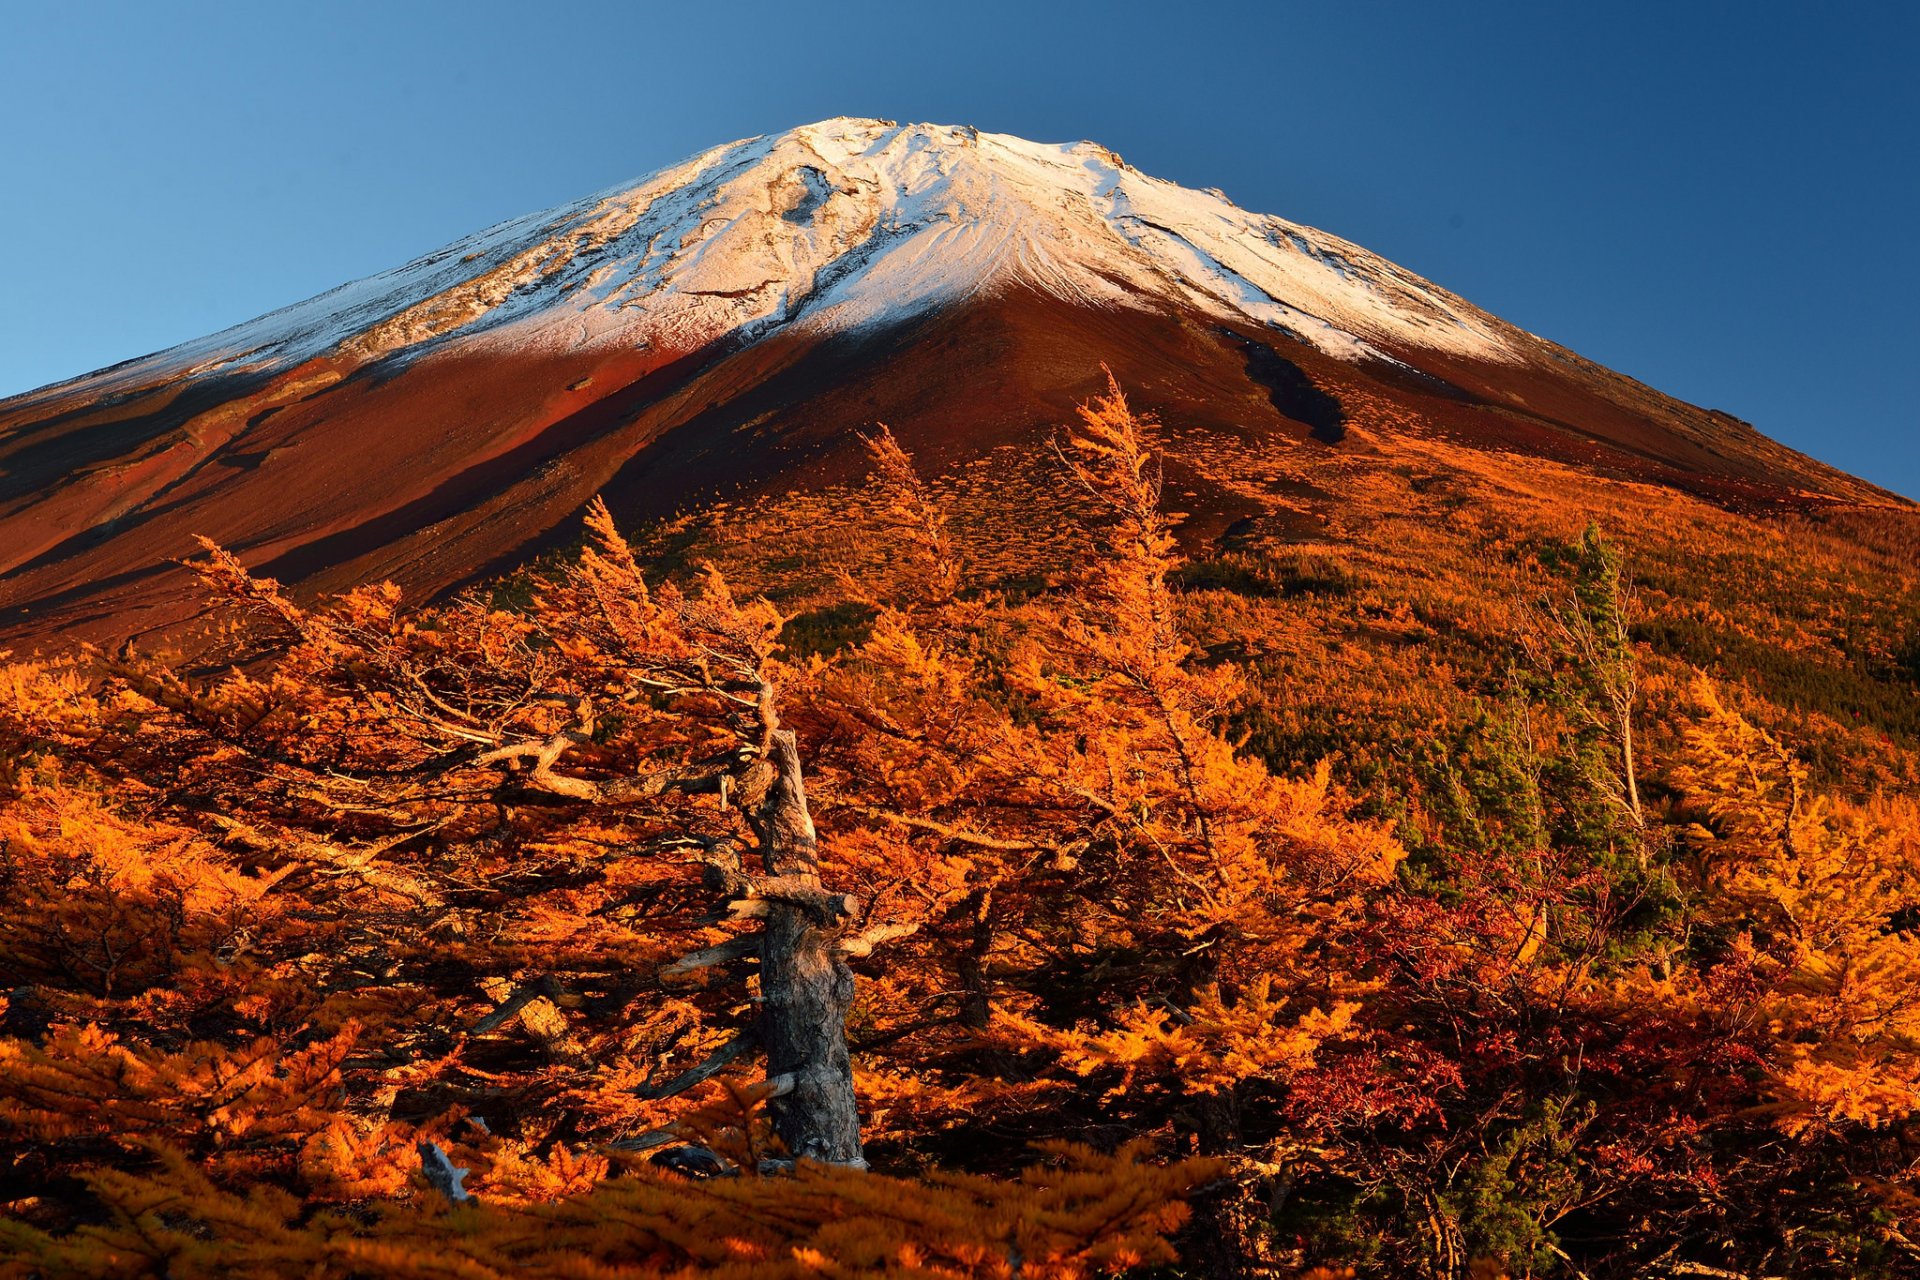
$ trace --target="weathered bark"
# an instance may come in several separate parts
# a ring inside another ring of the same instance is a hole
[[[971,893],[965,903],[969,926],[967,943],[961,951],[957,961],[958,976],[963,994],[961,1020],[963,1025],[976,1032],[987,1032],[992,1022],[991,990],[986,967],[993,940],[991,917],[992,887],[984,887]]]
[[[549,1057],[558,1064],[576,1067],[588,1065],[591,1057],[572,1033],[564,1015],[543,988],[551,988],[550,982],[537,982],[518,988],[501,977],[485,980],[481,986],[491,998],[501,1003],[494,1013],[476,1025],[476,1030],[490,1030],[516,1017],[524,1029],[538,1042]]]
[[[709,1079],[727,1067],[757,1044],[757,1036],[750,1031],[741,1034],[712,1054],[703,1062],[664,1082],[650,1083],[632,1091],[639,1097],[654,1100],[675,1096]]]
[[[456,1204],[470,1202],[472,1197],[463,1186],[464,1178],[471,1172],[466,1167],[455,1167],[442,1147],[432,1142],[422,1142],[416,1145],[426,1180],[449,1201]]]
[[[728,918],[764,920],[759,935],[732,939],[680,958],[661,972],[664,979],[678,978],[702,968],[757,957],[760,962],[761,1010],[755,1037],[767,1052],[767,1077],[781,1086],[768,1097],[774,1129],[793,1157],[865,1168],[845,1025],[855,984],[846,956],[867,954],[880,942],[912,932],[911,927],[881,924],[850,935],[846,928],[859,907],[853,896],[826,891],[818,875],[817,839],[805,792],[800,756],[794,732],[781,728],[771,683],[761,680],[755,705],[760,749],[739,773],[725,767],[736,758],[733,752],[635,778],[598,782],[555,773],[555,766],[569,751],[591,740],[596,721],[591,700],[570,697],[573,721],[544,739],[505,745],[472,758],[471,764],[517,768],[527,785],[576,800],[621,804],[670,790],[719,790],[724,805],[735,794],[758,839],[766,874],[748,875],[732,849],[713,849],[704,872],[708,887],[725,895]],[[540,1003],[535,1000],[519,1011],[523,1021]],[[704,1078],[702,1064],[687,1083]]]
[[[1014,1055],[1002,1048],[994,1047],[987,1035],[993,1023],[993,986],[987,965],[996,939],[992,917],[993,887],[988,884],[971,892],[961,906],[966,929],[964,939],[955,958],[955,965],[961,999],[959,1021],[983,1042],[984,1046],[968,1051],[968,1057],[982,1074],[991,1077],[1002,1077],[1012,1074],[1015,1066]]]
[[[833,901],[819,886],[816,835],[806,800],[797,742],[791,730],[770,732],[760,779],[766,790],[752,813],[769,875],[813,889],[821,899],[808,902],[806,895],[768,898],[762,944],[760,1038],[766,1050],[768,1079],[792,1078],[792,1087],[769,1103],[775,1130],[794,1157],[864,1167],[857,1106],[844,1027],[854,992],[853,975],[840,954],[836,914],[820,910],[820,900]]]
[[[1249,1276],[1278,1274],[1264,1228],[1270,1216],[1271,1183],[1235,1156],[1245,1151],[1239,1093],[1229,1084],[1195,1096],[1174,1124],[1178,1142],[1190,1142],[1196,1154],[1228,1158],[1235,1174],[1194,1200],[1190,1238],[1197,1245],[1190,1254],[1198,1263],[1198,1275],[1221,1280],[1237,1280]],[[1199,945],[1182,958],[1181,973],[1184,1000],[1192,1000],[1197,989],[1219,981],[1219,943],[1231,932],[1231,926],[1217,925],[1200,934]]]

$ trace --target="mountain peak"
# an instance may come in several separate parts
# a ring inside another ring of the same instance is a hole
[[[1280,218],[1241,211],[1217,191],[1195,191],[1139,173],[1098,142],[1045,144],[960,126],[839,117],[728,144],[580,201],[502,224],[407,264],[215,335],[80,381],[101,385],[233,368],[283,369],[323,355],[366,361],[453,339],[543,346],[612,343],[686,347],[792,324],[826,332],[845,332],[928,312],[978,293],[1020,285],[1101,307],[1185,308],[1280,329],[1343,359],[1383,358],[1406,345],[1493,360],[1514,359],[1505,327],[1458,298],[1344,240]]]
[[[405,265],[195,342],[0,404],[0,642],[10,635],[123,636],[177,624],[193,595],[178,561],[208,535],[281,580],[314,590],[380,576],[429,592],[514,564],[548,544],[596,492],[637,517],[685,510],[720,492],[847,481],[863,466],[857,433],[885,420],[935,464],[964,464],[1001,448],[1032,449],[1100,379],[1103,364],[1184,428],[1226,440],[1295,440],[1307,452],[1425,434],[1749,501],[1864,493],[1863,487],[1730,422],[1677,403],[1510,326],[1351,242],[1138,172],[1098,142],[1041,143],[961,126],[837,118],[729,143],[567,205],[499,224]],[[1256,499],[1195,472],[1188,504],[1222,520]]]

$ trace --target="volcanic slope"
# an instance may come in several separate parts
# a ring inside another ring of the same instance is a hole
[[[1344,240],[1141,174],[1096,144],[1044,145],[967,128],[838,119],[727,145],[578,203],[503,224],[408,264],[202,340],[0,402],[0,643],[30,649],[181,633],[203,606],[181,559],[206,535],[305,593],[390,577],[417,599],[509,568],[572,537],[578,510],[598,492],[629,522],[665,517],[724,497],[815,490],[854,479],[863,465],[858,433],[883,420],[936,471],[1041,445],[1109,368],[1138,401],[1178,427],[1168,465],[1182,476],[1193,545],[1286,510],[1182,458],[1230,441],[1289,444],[1302,472],[1428,440],[1683,492],[1723,510],[1905,510],[1899,500],[1778,445],[1734,418],[1685,405],[1569,353]]]

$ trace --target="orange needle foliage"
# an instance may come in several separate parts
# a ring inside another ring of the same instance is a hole
[[[1878,1128],[1904,1120],[1920,1109],[1920,933],[1888,926],[1920,902],[1920,807],[1906,796],[1863,805],[1812,792],[1806,767],[1775,739],[1726,706],[1711,685],[1701,680],[1693,691],[1702,711],[1674,777],[1702,806],[1708,824],[1691,830],[1702,873],[1714,884],[1723,927],[1739,930],[1736,961],[1751,968],[1757,984],[1747,999],[1747,1013],[1763,1021],[1775,1046],[1770,1071],[1771,1110],[1786,1131],[1799,1135],[1860,1125]]]
[[[1778,735],[1678,664],[1649,665],[1619,552],[1593,531],[1527,561],[1550,584],[1541,610],[1442,600],[1409,550],[1389,591],[1347,569],[1189,561],[1162,497],[1163,426],[1108,382],[1043,458],[1073,520],[1064,561],[1023,578],[981,560],[948,495],[880,428],[864,530],[888,562],[836,581],[827,609],[797,616],[715,568],[661,575],[596,503],[577,556],[497,589],[417,608],[383,585],[308,604],[210,546],[203,575],[248,620],[191,661],[136,654],[0,668],[0,1275],[1080,1277],[1160,1264],[1275,1276],[1353,1262],[1378,1274],[1627,1276],[1756,1257],[1755,1274],[1894,1275],[1914,1261],[1915,1129],[1920,1102],[1919,816],[1910,798],[1826,795]],[[1421,685],[1383,649],[1468,624],[1501,628],[1482,667],[1436,665]],[[1317,630],[1343,609],[1376,647],[1329,648]],[[1304,732],[1312,700],[1339,704],[1331,737]],[[1518,584],[1519,541],[1493,546]]]
[[[300,1275],[332,1280],[354,1277],[571,1280],[710,1276],[733,1280],[801,1280],[808,1277],[887,1276],[903,1280],[1010,1279],[1075,1280],[1173,1259],[1165,1238],[1185,1217],[1179,1197],[1207,1172],[1202,1162],[1154,1167],[1130,1149],[1109,1156],[1062,1145],[1051,1160],[1010,1181],[946,1174],[910,1181],[806,1164],[790,1176],[688,1182],[647,1172],[610,1181],[577,1195],[520,1208],[384,1202],[367,1212],[311,1214],[296,1197],[264,1185],[242,1195],[221,1188],[179,1154],[162,1150],[157,1176],[103,1173],[92,1180],[109,1220],[56,1238],[0,1222],[0,1275],[170,1276],[198,1280],[237,1275]]]

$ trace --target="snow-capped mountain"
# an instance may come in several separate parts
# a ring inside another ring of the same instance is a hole
[[[209,534],[281,577],[318,586],[376,574],[434,590],[513,562],[602,489],[637,513],[671,511],[725,482],[810,483],[839,474],[854,430],[883,417],[942,462],[1045,431],[1109,364],[1144,395],[1195,421],[1299,431],[1328,447],[1373,417],[1694,488],[1756,485],[1783,493],[1863,494],[1865,487],[1773,444],[1736,421],[1678,404],[1504,323],[1439,287],[1342,239],[1139,173],[1097,144],[1045,145],[968,128],[838,119],[724,146],[574,204],[502,224],[405,265],[198,341],[0,403],[0,632],[126,635],[182,617],[182,575],[167,562]]]
[[[1407,344],[1492,360],[1517,360],[1496,321],[1430,283],[1337,237],[1275,217],[1242,211],[1217,191],[1197,192],[1139,173],[1098,144],[1044,145],[967,128],[838,119],[725,146],[565,207],[502,224],[394,270],[349,285],[203,340],[116,369],[96,381],[117,386],[190,371],[287,366],[328,354],[363,359],[400,354],[453,335],[519,350],[648,345],[690,349],[729,335],[750,337],[784,324],[824,333],[858,330],[1020,284],[1087,306],[1124,307],[1179,303],[1222,317],[1279,328],[1341,358],[1381,357],[1381,346]]]

